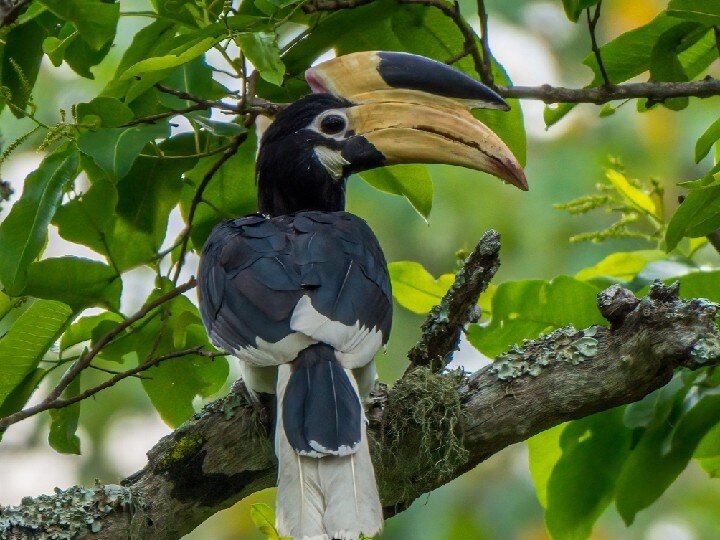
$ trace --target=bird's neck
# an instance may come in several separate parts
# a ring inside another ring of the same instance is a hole
[[[345,207],[345,187],[347,178],[333,179],[322,167],[307,166],[262,168],[258,169],[258,210],[263,214],[273,216],[292,214],[302,211],[317,211],[330,212],[343,211]]]

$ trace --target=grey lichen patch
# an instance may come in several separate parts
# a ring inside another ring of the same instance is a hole
[[[181,437],[179,441],[165,452],[162,457],[158,460],[157,465],[159,471],[166,471],[174,467],[173,466],[190,458],[197,454],[202,448],[204,442],[201,434],[194,434]]]
[[[463,413],[458,390],[467,382],[461,371],[439,374],[420,366],[403,377],[390,392],[383,418],[382,440],[377,441],[381,448],[380,464],[383,479],[381,494],[385,500],[398,500],[396,496],[390,498],[390,491],[410,500],[424,491],[423,486],[436,485],[453,478],[458,468],[466,463],[469,455],[463,444],[461,422]]]
[[[498,379],[505,380],[515,379],[527,375],[534,377],[539,376],[544,368],[552,363],[563,362],[576,365],[596,356],[598,351],[597,327],[591,327],[584,331],[579,332],[572,326],[567,326],[559,329],[532,342],[525,340],[522,347],[515,345],[509,351],[498,356],[491,367],[491,371],[495,373]]]
[[[105,485],[98,483],[93,489],[77,486],[64,490],[56,489],[53,496],[44,495],[36,498],[25,497],[20,506],[0,507],[0,538],[30,538],[40,540],[70,540],[83,537],[90,533],[100,533],[103,528],[103,519],[113,511],[130,509],[132,497],[130,489],[115,485]]]
[[[697,341],[692,347],[690,351],[690,356],[693,362],[700,365],[716,361],[720,358],[720,340],[715,336],[708,336]]]

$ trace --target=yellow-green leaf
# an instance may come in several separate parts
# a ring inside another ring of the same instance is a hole
[[[250,514],[253,522],[262,534],[266,535],[268,540],[290,540],[290,538],[285,536],[281,537],[274,525],[275,517],[274,510],[269,505],[262,503],[256,503],[251,506]]]
[[[166,55],[142,60],[127,69],[119,78],[119,80],[126,80],[146,72],[157,71],[179,66],[203,54],[217,43],[221,39],[217,37],[209,37],[200,41],[188,48],[184,47],[178,48]]]
[[[618,252],[610,255],[594,266],[582,270],[576,274],[575,278],[582,281],[587,281],[595,278],[606,277],[617,279],[623,281],[630,281],[645,268],[648,263],[662,259],[665,255],[662,251],[656,250],[641,250],[632,252]]]
[[[614,169],[609,169],[605,172],[607,178],[615,188],[619,194],[633,206],[639,210],[656,218],[661,219],[659,215],[655,204],[649,196],[633,186],[629,182],[625,175]]]
[[[436,279],[419,263],[411,261],[389,263],[388,268],[392,284],[393,296],[400,305],[415,313],[424,314],[429,312],[433,306],[439,304],[442,298],[454,281],[454,274],[445,274]]]

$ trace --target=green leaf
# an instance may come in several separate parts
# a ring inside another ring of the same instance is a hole
[[[290,540],[290,537],[280,536],[274,525],[275,521],[275,513],[272,507],[263,503],[256,503],[251,505],[250,514],[252,520],[257,529],[266,536],[267,540]]]
[[[650,79],[656,81],[685,81],[689,79],[680,60],[678,53],[684,45],[684,40],[698,28],[697,23],[678,24],[662,34],[653,47],[650,60]],[[672,110],[681,110],[687,106],[690,99],[686,97],[664,100],[663,105]],[[643,106],[647,107],[647,100]]]
[[[236,42],[245,54],[248,59],[256,68],[259,72],[261,77],[269,83],[279,86],[282,84],[285,72],[285,67],[280,57],[279,48],[276,34],[267,32],[255,32],[251,33],[242,33],[234,35]]]
[[[720,423],[708,431],[699,444],[694,452],[693,456],[698,463],[707,473],[712,478],[716,478],[720,477]]]
[[[196,355],[189,355],[175,359],[168,360],[146,371],[147,378],[142,380],[143,387],[165,422],[175,428],[194,414],[193,401],[196,396],[207,397],[220,390],[225,382],[229,372],[227,360],[223,357],[211,359]],[[208,350],[212,350],[206,333],[196,307],[185,296],[178,296],[167,305],[168,315],[163,322],[158,316],[144,326],[129,344],[141,363],[150,355],[157,356],[174,351],[201,346]],[[152,298],[166,291],[157,290],[151,297]],[[180,332],[176,332],[179,326],[183,328]]]
[[[203,117],[196,117],[192,119],[197,124],[213,135],[220,137],[233,137],[247,132],[247,128],[242,125],[232,122],[222,122]]]
[[[35,302],[25,311],[21,314],[0,341],[0,401],[4,401],[16,387],[22,384],[26,377],[36,369],[39,362],[50,348],[73,318],[73,313],[70,307],[60,302],[47,300],[40,300]]]
[[[168,132],[168,125],[164,124],[142,124],[124,128],[102,128],[92,131],[82,132],[78,140],[78,146],[82,152],[92,157],[100,167],[110,174],[111,179],[118,180],[124,177],[130,170],[137,157],[148,142],[167,136]]]
[[[40,368],[35,368],[5,397],[4,401],[0,401],[0,419],[21,410],[26,404],[34,392],[47,374],[48,370]],[[2,438],[2,434],[0,434],[0,441]]]
[[[105,312],[100,314],[80,318],[69,327],[62,335],[59,346],[61,351],[64,351],[70,347],[88,341],[95,342],[106,333],[113,329],[116,325],[124,320],[122,316],[116,313],[110,312]]]
[[[563,6],[566,14],[569,19],[576,23],[579,17],[586,8],[596,5],[598,2],[598,0],[563,0]]]
[[[31,264],[28,270],[28,279],[23,294],[35,297],[61,301],[72,307],[75,312],[93,306],[103,306],[115,311],[119,311],[122,286],[122,281],[114,269],[103,263],[82,258],[69,256],[65,257],[45,259]]]
[[[28,103],[39,72],[43,54],[43,43],[57,19],[49,13],[45,13],[25,24],[14,26],[3,39],[5,43],[0,68],[2,84],[10,90],[11,96],[11,103],[21,110],[25,110]],[[17,110],[11,110],[16,117],[21,117],[22,113]],[[18,73],[16,66],[22,72],[22,78]],[[0,109],[5,103],[0,101]]]
[[[203,193],[202,202],[198,205],[193,222],[191,238],[193,244],[198,250],[203,246],[212,229],[220,220],[249,214],[256,210],[257,200],[254,167],[255,169],[256,137],[252,129],[236,154],[226,161],[222,167],[216,172]],[[184,175],[185,184],[183,185],[180,202],[180,207],[183,218],[187,221],[190,205],[198,187],[207,173],[220,157],[216,155],[200,159],[195,167]]]
[[[88,191],[60,207],[53,218],[53,224],[57,226],[60,236],[66,240],[86,246],[101,254],[108,255],[108,238],[112,236],[114,221],[114,215],[118,200],[118,194],[116,186],[108,179],[108,175],[88,156],[81,156],[81,163],[82,167],[92,179],[92,184]]]
[[[445,274],[436,279],[419,263],[411,261],[404,261],[400,262],[393,262],[388,265],[388,269],[392,285],[393,296],[398,303],[407,309],[415,313],[424,314],[428,313],[435,305],[439,304],[443,297],[454,281],[454,274]]]
[[[492,317],[489,325],[485,326],[471,325],[468,331],[468,339],[475,347],[488,356],[494,357],[523,340],[535,338],[541,334],[571,324],[581,328],[605,323],[596,306],[596,297],[599,290],[591,285],[566,276],[560,276],[549,282],[535,280],[508,282],[501,284],[493,295],[492,304]]]
[[[60,453],[81,455],[80,440],[76,433],[80,413],[81,401],[59,409],[52,409],[49,411],[51,422],[48,440],[51,447]],[[76,396],[80,393],[81,387],[80,375],[71,381],[63,395],[63,399],[68,399]]]
[[[128,48],[125,51],[115,71],[114,78],[103,91],[103,95],[107,93],[119,82],[117,81],[124,72],[142,60],[158,55],[153,52],[164,49],[171,42],[175,35],[176,31],[174,24],[170,21],[159,18],[137,32]],[[120,96],[114,96],[119,97],[125,93],[121,93]]]
[[[210,49],[219,42],[220,37],[207,37],[191,45],[182,45],[172,50],[167,54],[157,57],[143,59],[126,69],[118,79],[122,81],[150,72],[165,70],[179,66],[200,56]]]
[[[645,268],[648,263],[666,258],[664,252],[657,250],[641,250],[630,252],[617,252],[611,254],[594,266],[583,269],[575,275],[575,278],[582,281],[587,281],[598,278],[611,278],[626,282],[633,279]]]
[[[81,103],[77,105],[77,116],[80,123],[87,123],[89,114],[95,116],[99,119],[100,124],[93,127],[99,127],[112,128],[121,126],[133,120],[134,116],[133,112],[126,104],[115,98],[101,96],[95,98],[87,103]]]
[[[563,118],[577,106],[577,104],[567,103],[562,104],[546,105],[543,114],[543,118],[547,128],[548,128],[560,121]]]
[[[688,393],[683,404],[684,414],[675,422],[662,419],[653,423],[644,433],[624,465],[617,482],[616,505],[619,513],[629,526],[634,520],[637,512],[647,507],[660,497],[687,465],[697,446],[706,433],[720,421],[720,389],[716,387],[704,388],[693,386]]]
[[[715,0],[671,0],[668,5],[667,12],[671,16],[702,23],[706,25],[716,25],[720,24],[720,4]]]
[[[38,0],[60,18],[73,23],[82,38],[95,50],[99,50],[114,38],[119,18],[120,4],[109,3],[98,0]]]
[[[426,165],[399,165],[368,170],[358,174],[364,181],[379,190],[388,193],[404,196],[423,218],[427,219],[432,208],[433,192],[433,183]]]
[[[719,118],[713,122],[700,137],[697,141],[695,148],[695,159],[696,163],[701,161],[710,151],[714,143],[720,139],[720,118]]]
[[[12,207],[9,214],[0,225],[0,280],[8,293],[12,296],[18,296],[24,287],[28,265],[42,252],[47,234],[47,229],[61,199],[63,187],[76,177],[78,165],[77,149],[72,144],[67,143],[45,158],[38,169],[29,175],[25,181],[22,196]]]
[[[595,522],[613,499],[617,477],[629,454],[631,437],[622,420],[623,413],[620,407],[569,423],[560,436],[561,456],[553,468],[547,484],[547,504],[545,520],[552,539],[584,539],[589,537]]]
[[[669,282],[676,280],[680,283],[680,294],[681,298],[689,299],[698,298],[705,298],[716,303],[720,303],[720,285],[720,269],[715,271],[699,272],[695,272],[670,280],[666,280]]]
[[[552,472],[556,464],[562,456],[562,448],[560,442],[561,435],[568,424],[564,423],[553,427],[534,436],[527,440],[527,444],[529,452],[529,467],[538,500],[543,508],[547,508],[547,486]]]
[[[186,2],[182,0],[151,0],[154,6],[156,11],[162,18],[177,22],[195,29],[198,25],[196,18],[202,21],[202,12],[199,11],[196,3],[190,2]]]
[[[692,189],[672,217],[667,227],[665,239],[668,251],[675,249],[682,238],[687,237],[693,238],[707,235],[720,227],[720,185],[711,186]]]

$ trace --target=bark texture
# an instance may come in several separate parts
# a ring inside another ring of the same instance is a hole
[[[495,363],[469,376],[456,372],[437,373],[423,364],[412,368],[391,388],[381,386],[372,398],[369,413],[373,455],[386,517],[403,510],[419,497],[469,470],[507,446],[526,439],[554,425],[638,400],[667,383],[678,366],[692,369],[720,363],[720,334],[715,323],[719,306],[706,300],[679,300],[676,287],[666,287],[657,282],[642,301],[616,285],[599,294],[598,305],[612,324],[611,328],[591,327],[580,331],[568,326],[499,355]],[[274,485],[276,472],[271,439],[273,411],[270,404],[255,408],[247,403],[242,383],[237,383],[229,395],[212,403],[149,451],[147,467],[124,480],[120,486],[99,484],[90,488],[75,487],[37,498],[27,498],[17,507],[0,508],[0,537],[8,539],[72,539],[86,533],[85,538],[177,540],[212,515],[256,491]],[[468,278],[477,285],[478,272],[488,272],[481,264]],[[423,340],[437,339],[429,322]],[[447,296],[457,295],[461,287],[453,287]],[[498,240],[491,235],[483,241]]]

